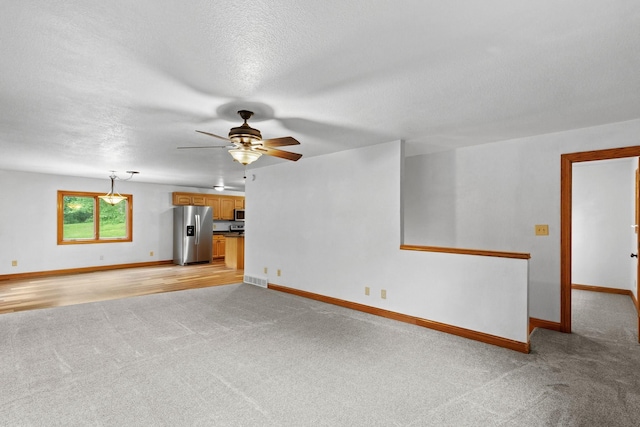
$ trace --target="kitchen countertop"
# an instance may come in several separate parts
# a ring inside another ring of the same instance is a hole
[[[213,231],[213,235],[215,236],[236,237],[244,237],[244,233],[233,232],[225,231]]]

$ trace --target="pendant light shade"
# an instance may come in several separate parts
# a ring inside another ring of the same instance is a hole
[[[104,196],[99,196],[99,198],[103,200],[107,203],[113,206],[117,204],[126,199],[127,198],[118,194],[108,194]]]
[[[234,158],[234,160],[246,166],[247,165],[257,160],[261,155],[261,153],[254,151],[242,148],[237,148],[229,150],[229,154]]]

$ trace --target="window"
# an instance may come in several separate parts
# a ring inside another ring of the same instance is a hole
[[[76,244],[122,242],[132,242],[132,195],[124,195],[126,199],[113,206],[100,199],[103,193],[95,193],[64,191],[58,191],[58,232],[58,244]]]

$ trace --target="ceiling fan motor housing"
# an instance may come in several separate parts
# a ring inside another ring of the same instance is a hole
[[[243,144],[248,143],[256,143],[262,140],[262,137],[260,131],[251,127],[245,122],[243,125],[231,129],[228,135],[229,139],[234,142],[238,142]]]
[[[230,140],[237,143],[246,144],[252,144],[257,143],[262,140],[262,137],[260,131],[249,126],[247,120],[251,118],[254,113],[250,111],[246,110],[241,110],[237,112],[245,122],[242,125],[231,129],[228,135]]]

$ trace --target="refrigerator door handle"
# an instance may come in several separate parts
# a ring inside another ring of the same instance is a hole
[[[200,230],[200,215],[198,214],[195,215],[195,219],[196,225],[195,223],[196,228],[195,233],[195,244],[197,245],[199,244]]]

